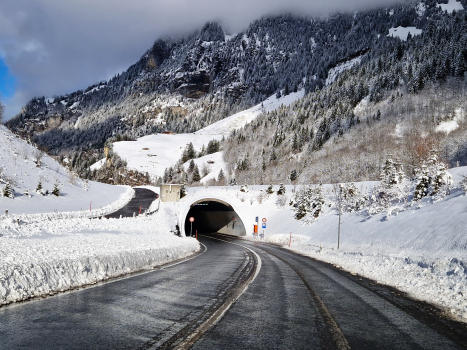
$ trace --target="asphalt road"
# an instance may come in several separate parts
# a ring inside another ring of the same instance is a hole
[[[150,206],[153,201],[158,198],[158,194],[150,190],[142,188],[135,188],[135,196],[126,206],[115,212],[104,216],[107,218],[119,218],[120,216],[125,217],[132,217],[133,215],[138,216],[140,211],[141,206],[141,213],[144,213]]]
[[[373,291],[364,286],[367,282],[327,265],[273,246],[248,242],[232,237],[212,235],[199,237],[205,248],[190,260],[111,282],[48,298],[0,308],[0,349],[171,349],[180,345],[184,348],[209,349],[462,349],[467,336],[462,324],[448,328],[452,334],[446,337],[447,329],[437,329],[436,319],[426,322],[417,315],[411,315],[410,306],[414,302],[397,295],[406,302],[401,306],[385,295],[391,293],[376,284]],[[254,276],[255,271],[259,271],[252,283],[217,323],[211,327],[224,304],[230,302],[242,292],[244,283]],[[194,334],[192,342],[182,343]],[[251,251],[245,248],[255,251],[259,259]],[[205,333],[197,331],[204,328]]]
[[[26,302],[0,308],[0,349],[127,349],[150,348],[172,348],[211,316],[226,300],[231,290],[235,288],[251,257],[241,247],[211,239],[203,239],[206,248],[194,258],[183,263],[157,268],[149,272],[72,292],[68,292],[44,299]]]
[[[120,279],[38,300],[0,307],[0,349],[173,349],[331,349],[467,349],[467,325],[444,318],[443,312],[428,304],[412,300],[399,291],[338,269],[332,266],[272,245],[244,241],[237,237],[215,234],[198,235],[204,249],[191,258]],[[112,217],[131,216],[141,206],[146,209],[156,196],[152,191],[136,188],[136,196],[124,210],[114,213]]]
[[[380,285],[370,280],[355,276],[334,267],[271,245],[241,242],[257,252],[262,262],[261,270],[256,279],[242,296],[231,308],[228,313],[195,344],[194,349],[411,349],[460,349],[467,348],[467,325],[451,321],[440,316],[440,311],[430,305],[412,300],[393,288]],[[237,242],[237,238],[223,238]]]

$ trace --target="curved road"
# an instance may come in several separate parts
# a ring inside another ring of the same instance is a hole
[[[0,308],[0,349],[170,349],[174,348],[217,349],[462,349],[467,347],[467,325],[442,318],[438,310],[427,304],[411,300],[399,291],[350,274],[329,265],[275,246],[245,241],[236,237],[214,234],[199,235],[203,250],[193,257],[145,272],[80,290],[60,294],[49,298],[21,303]]]
[[[138,216],[141,206],[141,213],[144,213],[150,206],[153,201],[159,197],[158,194],[150,190],[142,188],[134,188],[135,192],[135,196],[130,201],[127,205],[115,212],[104,216],[107,218],[119,218],[120,216],[125,217],[132,217],[133,215]]]

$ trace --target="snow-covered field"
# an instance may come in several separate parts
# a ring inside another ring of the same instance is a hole
[[[181,157],[186,145],[192,142],[195,150],[199,152],[203,145],[207,146],[210,140],[220,140],[224,137],[228,137],[231,131],[242,127],[253,120],[261,113],[271,111],[282,105],[289,105],[304,96],[304,90],[302,90],[277,99],[275,95],[257,105],[251,108],[228,117],[194,133],[190,134],[158,134],[145,136],[135,141],[124,141],[114,143],[114,150],[120,157],[128,162],[128,168],[144,172],[148,172],[150,175],[163,176],[165,169],[175,165],[175,164]],[[216,177],[221,168],[217,165],[215,173]]]

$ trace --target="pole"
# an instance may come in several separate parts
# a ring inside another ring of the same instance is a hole
[[[192,221],[191,223],[190,236],[191,238],[192,236]]]
[[[197,236],[197,229],[196,232],[196,239],[198,239]]]
[[[289,246],[290,248],[291,244],[291,240],[292,232],[290,232]]]
[[[92,210],[92,200],[90,203],[90,213]]]
[[[340,247],[340,234],[341,216],[341,200],[342,190],[342,186],[340,183],[339,188],[339,215],[338,232],[338,244],[337,249],[341,248]]]
[[[142,207],[141,205],[139,209],[139,214],[138,215],[142,214],[141,213]]]

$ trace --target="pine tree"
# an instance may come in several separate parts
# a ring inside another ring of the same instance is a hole
[[[3,189],[3,196],[9,198],[14,198],[14,193],[10,183],[8,182],[6,182],[5,187]]]
[[[192,176],[192,182],[199,182],[201,179],[200,172],[199,174],[199,169],[197,165],[195,165],[194,168]]]
[[[266,192],[268,194],[273,194],[274,192],[273,186],[274,185],[270,184],[267,189]]]
[[[195,163],[193,159],[192,159],[189,164],[188,171],[188,173],[192,173],[195,167]]]
[[[299,175],[297,170],[295,169],[294,168],[291,172],[289,177],[292,182],[295,182],[298,178]]]
[[[445,164],[439,160],[436,150],[432,150],[427,161],[423,162],[421,168],[418,172],[417,176],[418,182],[415,189],[414,200],[419,200],[427,196],[434,196],[435,200],[442,198],[450,192],[450,188],[452,184],[452,175],[447,170]]]
[[[222,168],[221,168],[218,175],[218,179],[216,180],[221,181],[225,178],[225,177],[224,173]]]
[[[286,190],[283,184],[281,183],[280,182],[279,188],[277,192],[277,195],[284,195],[286,192]]]
[[[60,197],[60,192],[59,185],[58,181],[56,181],[53,188],[52,193],[54,195],[58,197],[59,195]]]
[[[42,182],[40,179],[36,188],[36,192],[40,194],[44,193],[43,192],[43,189]]]

